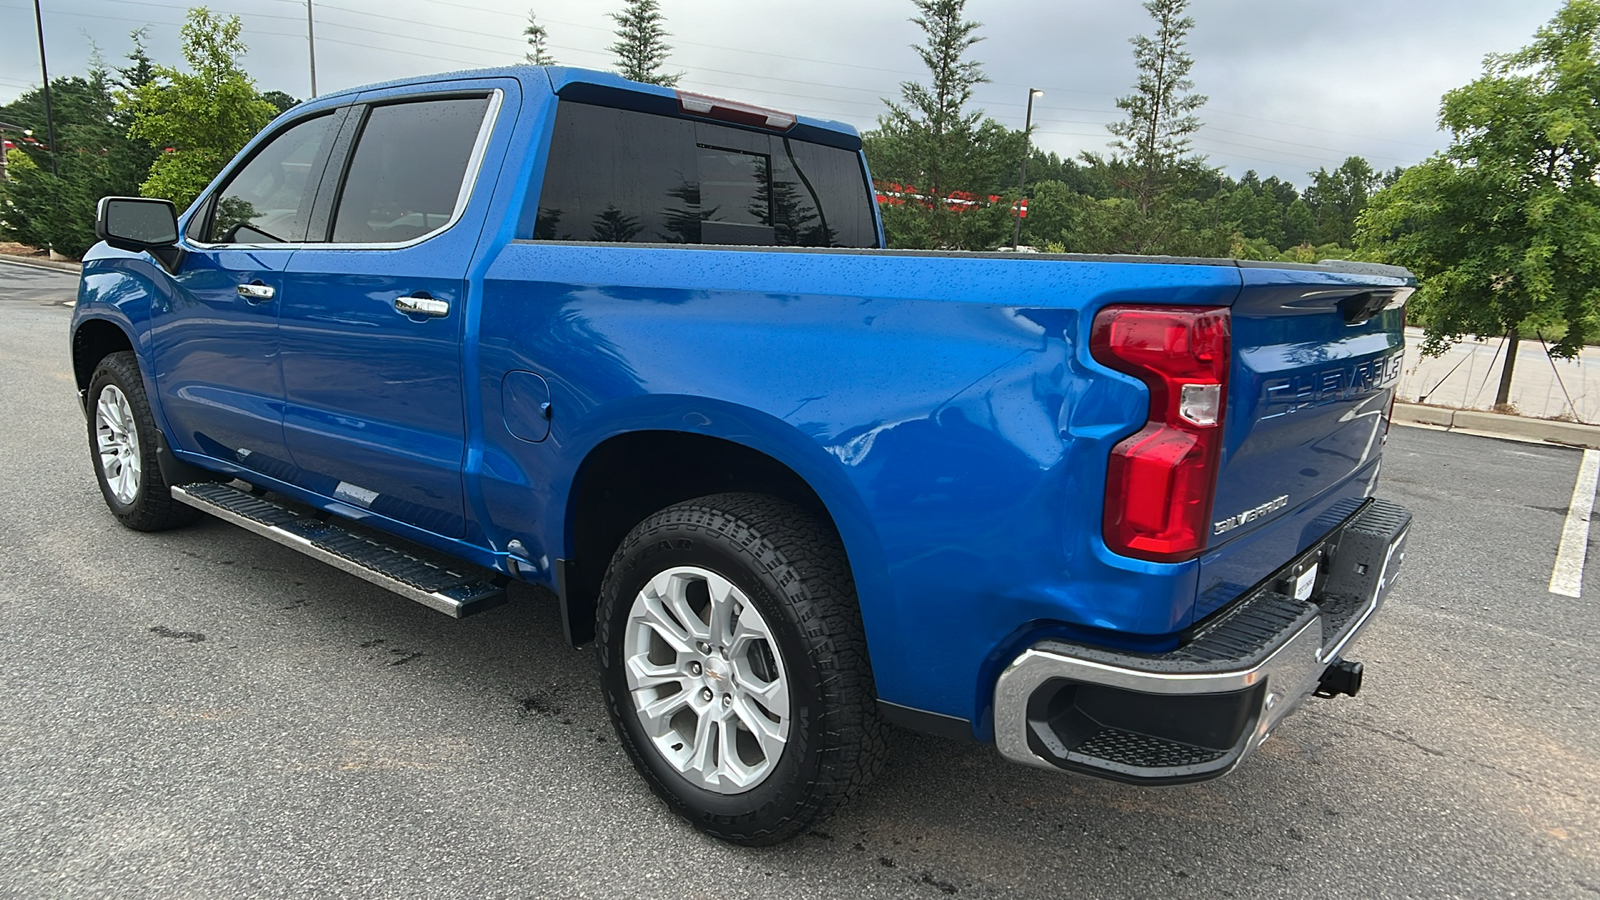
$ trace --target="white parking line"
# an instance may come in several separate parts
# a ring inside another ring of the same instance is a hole
[[[1549,592],[1574,598],[1580,597],[1588,539],[1589,526],[1594,503],[1597,484],[1600,480],[1600,451],[1590,449],[1584,452],[1565,522],[1559,547],[1549,585]]]

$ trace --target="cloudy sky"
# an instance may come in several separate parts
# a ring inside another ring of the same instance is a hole
[[[1198,92],[1209,95],[1196,148],[1236,177],[1249,168],[1303,185],[1308,171],[1360,154],[1380,169],[1415,163],[1446,143],[1435,124],[1440,94],[1479,75],[1485,53],[1516,50],[1560,7],[1556,0],[1193,0],[1190,10],[1197,23],[1189,40]],[[683,87],[871,128],[901,81],[925,76],[910,46],[921,38],[907,0],[661,0],[673,44],[672,69],[685,72]],[[979,88],[976,104],[1011,127],[1022,127],[1028,87],[1043,89],[1034,111],[1037,144],[1064,155],[1106,148],[1105,123],[1118,117],[1114,98],[1127,93],[1135,77],[1128,37],[1153,29],[1138,0],[968,0],[968,16],[983,23],[975,53],[992,82]],[[315,0],[317,82],[322,91],[415,74],[518,62],[529,3],[483,0]],[[184,0],[42,0],[45,37],[52,76],[83,73],[93,44],[114,62],[128,50],[128,31],[147,24],[151,53],[159,61],[177,63]],[[305,0],[210,0],[211,9],[241,15],[250,52],[243,63],[262,89],[309,94]],[[609,69],[613,25],[607,17],[623,0],[531,0],[560,63]],[[28,0],[0,0],[0,103],[41,82],[32,8]]]

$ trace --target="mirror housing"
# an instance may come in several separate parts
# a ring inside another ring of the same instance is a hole
[[[183,250],[177,246],[178,232],[175,206],[169,201],[161,199],[110,196],[102,198],[97,207],[95,231],[97,237],[116,249],[132,252],[148,252],[160,261],[169,272],[175,273],[183,258]]]

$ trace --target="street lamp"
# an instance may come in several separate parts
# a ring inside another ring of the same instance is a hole
[[[1020,232],[1023,214],[1023,197],[1025,193],[1026,173],[1026,165],[1029,152],[1029,141],[1031,130],[1031,115],[1034,98],[1045,94],[1042,90],[1030,88],[1028,95],[1024,134],[1024,143],[1019,180],[1019,199],[1013,239],[1012,249],[1017,250],[1020,240]]]

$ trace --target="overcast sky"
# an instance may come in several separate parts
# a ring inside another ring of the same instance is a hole
[[[1519,49],[1560,6],[1557,0],[1197,0],[1189,8],[1197,23],[1188,40],[1198,92],[1209,95],[1196,148],[1236,177],[1249,168],[1305,185],[1306,172],[1360,154],[1379,168],[1413,164],[1446,143],[1435,122],[1440,94],[1479,75],[1485,53]],[[901,81],[926,76],[910,46],[922,38],[908,0],[660,0],[672,38],[672,70],[685,72],[684,87],[870,128]],[[976,105],[1009,126],[1022,127],[1028,87],[1044,89],[1034,108],[1036,143],[1064,155],[1106,148],[1105,123],[1118,118],[1115,97],[1128,93],[1135,77],[1129,36],[1153,30],[1138,0],[969,0],[968,16],[983,23],[973,54],[993,83],[979,87]],[[315,0],[318,88],[324,91],[409,75],[519,62],[528,4],[479,0]],[[52,76],[84,73],[92,42],[114,63],[128,50],[128,31],[148,24],[150,53],[160,62],[177,63],[184,0],[43,0],[45,37]],[[241,15],[250,52],[243,62],[262,89],[309,95],[305,0],[211,0],[211,9]],[[533,0],[561,63],[609,69],[613,24],[605,15],[623,0]],[[41,82],[36,37],[29,0],[0,0],[0,103]]]

